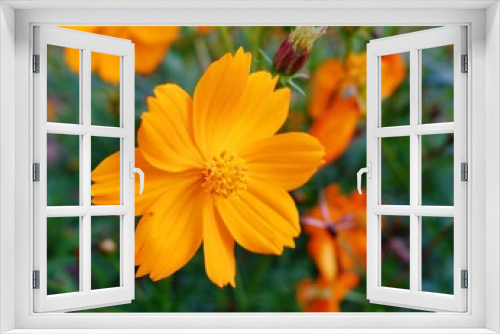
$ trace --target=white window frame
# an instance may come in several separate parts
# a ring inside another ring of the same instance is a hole
[[[500,96],[500,10],[496,1],[369,1],[350,1],[270,0],[249,2],[244,0],[222,2],[209,0],[129,1],[6,1],[0,3],[0,161],[0,332],[25,333],[77,333],[103,333],[108,328],[110,333],[144,333],[146,328],[158,333],[285,333],[494,333],[500,331],[500,259],[500,227],[500,172],[500,134]],[[413,313],[267,314],[96,314],[34,314],[32,304],[30,248],[32,244],[31,176],[32,108],[29,97],[32,93],[31,59],[32,27],[36,24],[83,25],[318,25],[338,26],[359,25],[414,25],[433,26],[459,24],[469,27],[469,108],[468,131],[471,135],[468,144],[470,158],[469,174],[468,233],[471,237],[468,264],[469,272],[468,313]]]

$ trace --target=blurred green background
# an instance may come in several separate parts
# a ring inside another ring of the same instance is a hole
[[[306,279],[317,280],[319,273],[307,249],[310,236],[302,232],[295,249],[286,249],[282,256],[257,255],[236,247],[237,288],[218,288],[206,278],[201,250],[186,266],[169,278],[154,283],[147,277],[137,279],[135,300],[130,304],[91,310],[107,312],[295,312],[307,309],[298,301],[298,284]],[[152,96],[155,86],[168,82],[176,83],[191,94],[207,65],[227,52],[232,52],[241,46],[253,55],[252,70],[266,70],[274,73],[271,61],[280,44],[294,27],[217,27],[203,30],[182,26],[155,69],[146,74],[136,74],[135,91],[136,127],[140,126],[140,115],[147,110],[146,97]],[[308,112],[313,92],[312,78],[325,61],[333,59],[343,62],[352,54],[364,53],[368,40],[421,30],[429,27],[331,27],[315,43],[307,62],[291,84],[285,80],[281,84],[290,84],[293,94],[289,120],[283,130],[309,131],[314,120]],[[356,172],[366,164],[366,127],[364,109],[360,108],[361,113],[347,147],[340,156],[327,164],[303,187],[292,194],[302,215],[317,205],[320,193],[329,185],[338,184],[346,196],[356,189]],[[48,293],[52,294],[78,291],[79,263],[78,218],[49,218],[48,223]],[[452,47],[442,47],[422,51],[422,123],[453,121],[453,76]],[[423,290],[453,294],[453,218],[428,218],[422,220]],[[77,136],[63,135],[47,135],[48,187],[47,205],[79,205],[79,141]],[[453,135],[422,136],[422,204],[427,205],[453,205]],[[79,76],[69,68],[64,49],[50,45],[48,52],[48,122],[79,123]],[[119,286],[119,217],[92,217],[92,289]],[[382,248],[382,285],[409,288],[409,217],[384,217]],[[382,200],[384,204],[409,204],[409,139],[402,137],[382,139]],[[92,74],[92,124],[116,126],[119,122],[119,85],[102,79],[98,69]],[[384,126],[409,124],[409,83],[408,76],[382,104],[382,122]],[[365,292],[366,280],[364,267],[359,270],[359,283],[342,298],[340,307],[343,312],[408,311],[369,303]],[[92,168],[120,147],[119,139],[110,138],[92,138]],[[362,105],[365,99],[363,87],[358,87],[357,97]],[[408,71],[408,56],[403,56]]]

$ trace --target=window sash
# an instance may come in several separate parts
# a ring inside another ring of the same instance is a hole
[[[40,55],[40,72],[34,75],[34,161],[40,163],[40,181],[34,184],[34,270],[40,270],[40,288],[33,290],[35,312],[69,311],[99,307],[110,304],[127,303],[133,298],[135,278],[134,269],[134,232],[135,228],[134,195],[134,179],[129,178],[129,166],[134,166],[135,127],[134,98],[134,46],[130,41],[60,28],[37,26],[34,31],[34,53]],[[80,50],[80,86],[79,124],[70,124],[47,122],[47,45],[75,48]],[[79,217],[79,292],[47,295],[47,228],[47,217]],[[47,133],[79,135],[80,206],[47,206]],[[120,215],[120,286],[115,288],[92,290],[91,283],[91,216]],[[120,124],[117,128],[91,125],[91,52],[96,52],[112,54],[120,57]],[[104,206],[94,206],[91,202],[91,136],[113,137],[120,139],[120,199],[120,205]]]
[[[367,45],[367,159],[372,165],[372,177],[367,180],[367,298],[376,303],[426,310],[454,311],[465,312],[467,308],[467,289],[461,289],[460,280],[460,271],[467,268],[467,182],[460,182],[460,163],[467,162],[467,125],[466,121],[467,91],[466,84],[467,76],[460,72],[461,55],[467,53],[465,40],[466,27],[452,26],[374,40]],[[435,216],[454,217],[454,295],[447,295],[419,291],[421,286],[421,216]],[[421,124],[421,69],[420,50],[454,44],[454,122],[429,124]],[[421,173],[421,135],[436,134],[454,133],[454,206],[447,207],[427,206],[420,205]],[[410,51],[410,122],[409,126],[381,127],[381,103],[379,91],[381,83],[380,64],[381,56],[401,53]],[[397,215],[406,215],[410,217],[410,290],[405,290],[385,287],[381,286],[382,261],[381,256],[381,225],[380,220],[382,214]],[[381,204],[381,138],[410,136],[410,205],[405,206]]]

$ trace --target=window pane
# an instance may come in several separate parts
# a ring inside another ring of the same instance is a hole
[[[47,206],[80,205],[79,178],[79,149],[80,141],[79,136],[71,135],[51,134],[47,134]]]
[[[91,55],[92,68],[93,70],[91,84],[91,125],[120,127],[120,57],[118,56],[94,52]]]
[[[422,259],[422,291],[449,294],[453,294],[454,270],[454,263],[453,259],[454,253],[454,241],[453,237],[454,229],[453,217],[421,217],[422,243],[421,257]]]
[[[58,217],[56,218],[47,218],[47,294],[49,295],[79,291],[79,229],[80,217],[66,217],[62,218]]]
[[[425,135],[421,136],[422,168],[422,205],[454,206],[454,134],[437,134],[435,135]]]
[[[410,251],[410,216],[382,216],[382,233],[381,252],[382,256],[381,277],[381,285],[385,287],[390,287],[404,289],[409,289]]]
[[[103,160],[112,155],[120,151],[120,146],[121,138],[96,137],[91,137],[91,167],[93,172]],[[92,202],[95,205],[121,205],[121,193],[120,180],[121,170],[118,158],[113,168],[114,174],[108,174],[107,182],[102,182],[102,185],[114,190],[107,195],[109,196],[93,197]]]
[[[390,137],[390,138],[381,138],[381,204],[390,205],[409,205],[410,165],[410,142],[409,137]]]
[[[422,123],[454,122],[454,62],[453,57],[454,49],[452,44],[447,46],[443,46],[421,50],[422,82]]]
[[[79,105],[79,77],[80,49],[65,48],[57,46],[47,45],[47,121],[52,122],[80,124]],[[66,63],[61,60],[66,58]],[[68,69],[68,65],[71,70]]]
[[[98,289],[116,287],[120,287],[120,216],[93,216],[91,220],[91,238],[92,242],[91,269],[91,289]]]
[[[381,127],[409,125],[410,120],[409,116],[410,112],[410,102],[409,62],[410,52],[404,52],[404,53],[381,56],[381,89],[380,93],[381,107]]]

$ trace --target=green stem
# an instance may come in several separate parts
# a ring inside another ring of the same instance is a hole
[[[227,52],[234,53],[234,43],[233,43],[231,35],[229,31],[229,28],[225,26],[222,26],[217,28],[223,43],[225,47]]]
[[[344,61],[345,63],[350,53],[352,52],[353,48],[352,34],[350,32],[345,40],[345,46]]]
[[[202,38],[195,37],[194,42],[196,55],[199,63],[202,69],[204,70],[210,65],[211,59],[208,49],[205,43],[205,40]]]
[[[248,311],[248,297],[246,291],[246,290],[242,276],[242,271],[237,268],[237,272],[236,281],[237,286],[234,290],[237,307],[238,311],[244,311],[242,312]]]
[[[254,54],[255,60],[254,64],[258,64],[260,69],[266,69],[261,67],[261,58],[262,56],[260,50],[261,46],[262,28],[263,27],[251,27],[250,34],[250,38],[251,52],[253,56]]]
[[[268,273],[272,263],[272,256],[263,256],[258,267],[256,267],[254,272],[253,273],[252,278],[248,285],[248,291],[252,292],[258,290],[259,286],[262,286],[262,284],[265,279],[265,275]]]

